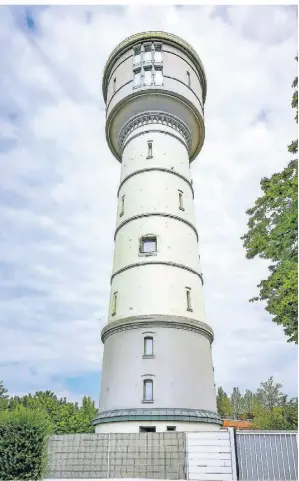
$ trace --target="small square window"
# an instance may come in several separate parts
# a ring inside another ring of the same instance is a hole
[[[143,381],[143,402],[152,402],[153,400],[153,381],[149,379]]]
[[[176,431],[176,426],[167,426],[167,431]]]
[[[157,252],[157,238],[154,236],[146,236],[141,239],[140,248],[140,253],[152,253]]]

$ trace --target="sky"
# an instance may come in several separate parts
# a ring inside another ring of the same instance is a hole
[[[258,293],[257,284],[268,275],[267,262],[259,259],[247,260],[240,238],[246,231],[246,209],[252,206],[259,195],[261,178],[282,170],[292,158],[286,148],[297,135],[293,112],[290,106],[292,92],[291,85],[296,74],[297,32],[297,8],[285,6],[220,7],[132,6],[64,7],[0,7],[0,173],[0,377],[11,394],[21,395],[39,390],[52,390],[59,396],[78,401],[88,394],[98,403],[103,347],[99,335],[107,320],[109,294],[120,165],[109,151],[105,138],[105,108],[101,88],[103,68],[110,53],[119,42],[138,31],[163,30],[181,36],[196,49],[205,67],[208,85],[205,109],[206,138],[203,149],[191,167],[195,193],[195,206],[202,268],[205,282],[204,291],[207,320],[214,330],[213,356],[216,384],[230,393],[235,385],[243,391],[256,388],[271,376],[283,384],[283,390],[291,396],[297,394],[297,347],[287,343],[281,327],[274,324],[262,304],[247,301]]]

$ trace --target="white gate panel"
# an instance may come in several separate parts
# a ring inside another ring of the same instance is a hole
[[[235,448],[231,445],[232,441],[229,431],[211,431],[209,432],[186,433],[187,470],[187,478],[191,481],[232,481],[236,479],[235,472],[233,468],[233,462],[232,449]]]

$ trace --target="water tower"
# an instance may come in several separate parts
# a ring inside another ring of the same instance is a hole
[[[201,150],[204,140],[204,106],[206,95],[206,78],[203,66],[197,54],[189,44],[172,34],[152,31],[131,36],[119,44],[111,54],[105,66],[103,80],[103,93],[106,105],[106,138],[112,153],[121,164],[114,254],[108,322],[101,333],[104,349],[99,413],[94,422],[97,432],[184,431],[213,430],[223,424],[217,413],[211,348],[214,332],[206,322],[203,298],[203,283],[198,246],[199,235],[195,224],[194,193],[190,172],[190,164]]]

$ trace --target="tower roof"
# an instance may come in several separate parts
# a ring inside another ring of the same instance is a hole
[[[203,100],[205,103],[207,87],[207,81],[203,65],[198,55],[191,45],[184,40],[177,36],[163,31],[149,31],[135,34],[120,42],[110,55],[107,61],[104,69],[102,85],[103,96],[106,103],[107,93],[107,88],[109,76],[113,64],[122,54],[131,49],[133,45],[149,40],[153,41],[157,40],[180,48],[185,54],[191,58],[198,70],[202,81],[203,91]]]

